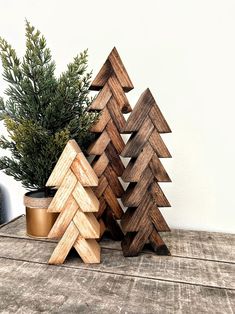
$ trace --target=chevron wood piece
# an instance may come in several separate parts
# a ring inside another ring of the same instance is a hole
[[[74,140],[70,140],[63,151],[59,160],[59,166],[62,160],[66,160],[66,156],[69,152],[70,159],[73,154],[73,160],[68,168],[66,164],[67,170],[49,207],[47,212],[58,212],[60,213],[48,236],[50,238],[60,238],[56,247],[49,260],[49,264],[59,264],[63,263],[72,247],[74,247],[80,256],[84,263],[100,263],[100,248],[96,240],[100,237],[100,225],[94,213],[99,211],[100,204],[98,199],[91,188],[98,185],[98,177]],[[54,186],[59,177],[57,174],[60,170],[57,164],[47,182],[46,186]],[[74,154],[71,153],[74,149]]]
[[[116,74],[119,81],[124,91],[127,92],[133,89],[134,88],[132,83],[119,55],[116,48],[114,47],[101,69],[93,81],[91,85],[91,89],[94,90],[98,90],[102,89],[105,85],[108,79],[113,72]]]
[[[148,140],[151,135],[152,135],[152,131],[154,130],[154,126],[150,119],[147,117],[144,121],[140,128],[138,132],[132,134],[121,154],[121,156],[126,157],[137,157],[140,153],[143,147]]]
[[[172,182],[159,158],[168,158],[172,157],[159,133],[169,133],[171,131],[156,102],[149,89],[147,89],[141,95],[137,103],[129,117],[123,130],[123,133],[130,133],[131,135],[120,156],[131,158],[127,166],[122,175],[122,180],[129,183],[127,188],[121,199],[124,206],[128,207],[121,219],[121,223],[125,236],[122,242],[122,247],[124,256],[135,256],[139,254],[145,245],[150,245],[156,254],[165,255],[169,255],[170,253],[158,232],[171,231],[158,207],[169,207],[170,205],[158,182]]]
[[[95,133],[99,133],[103,131],[109,121],[111,117],[110,118],[109,110],[105,107],[101,112],[98,122],[92,127],[90,131]]]
[[[124,114],[132,111],[130,104],[125,93],[133,88],[132,84],[124,66],[115,47],[111,52],[98,74],[93,81],[90,88],[92,90],[98,90],[99,92],[89,108],[89,110],[96,110],[100,112],[100,118],[96,124],[89,130],[95,134],[96,138],[88,149],[88,154],[95,156],[91,164],[99,180],[98,186],[92,188],[100,202],[100,206],[96,216],[100,221],[102,232],[108,234],[115,240],[120,240],[124,237],[117,220],[122,219],[123,211],[118,199],[122,197],[124,193],[124,189],[119,179],[123,174],[125,168],[121,159],[120,155],[125,146],[121,133],[125,127],[126,121]],[[153,124],[149,118],[149,122]]]

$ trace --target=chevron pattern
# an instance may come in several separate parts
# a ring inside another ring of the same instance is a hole
[[[170,231],[170,230],[161,213],[158,207],[169,207],[170,205],[166,197],[157,182],[171,182],[171,181],[159,158],[168,158],[171,156],[159,133],[170,133],[171,131],[149,89],[147,89],[140,97],[137,103],[127,121],[125,128],[122,132],[131,134],[130,138],[126,144],[121,154],[124,157],[132,157],[122,175],[123,182],[130,182],[126,190],[121,199],[124,206],[129,207],[121,219],[121,224],[123,229],[126,234],[122,244],[124,256],[136,256],[143,249],[144,245],[150,243],[155,252],[162,255],[169,255],[170,253],[160,236],[158,232]]]
[[[90,89],[99,91],[99,93],[90,106],[89,110],[96,110],[100,111],[100,117],[96,125],[92,127],[91,131],[96,134],[96,139],[88,149],[89,155],[95,156],[91,165],[99,179],[99,185],[93,189],[100,202],[100,207],[96,216],[100,223],[101,227],[101,237],[106,230],[114,240],[120,240],[124,237],[117,220],[122,218],[123,212],[118,200],[124,194],[124,190],[118,178],[122,175],[125,169],[120,157],[120,155],[124,148],[125,144],[120,134],[125,127],[126,121],[123,114],[128,113],[132,110],[125,93],[134,88],[119,55],[115,47],[111,52],[98,74],[92,83]]]
[[[48,236],[50,238],[61,238],[56,247],[49,261],[49,264],[62,264],[73,246],[85,263],[100,263],[100,249],[99,245],[95,239],[99,238],[100,234],[100,225],[93,213],[99,211],[99,202],[91,188],[98,185],[98,179],[96,175],[77,144],[74,140],[70,140],[67,144],[47,182],[46,186],[56,186],[58,189],[47,211],[60,213]]]

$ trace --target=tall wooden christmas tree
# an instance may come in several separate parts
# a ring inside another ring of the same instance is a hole
[[[122,138],[120,134],[125,127],[126,121],[123,114],[131,112],[131,108],[125,93],[133,89],[132,83],[121,60],[115,47],[111,52],[106,61],[92,83],[90,89],[100,91],[88,110],[96,110],[100,111],[100,117],[97,124],[90,130],[96,134],[96,138],[93,144],[89,147],[88,151],[89,155],[94,155],[95,157],[92,163],[92,167],[99,178],[99,183],[97,188],[93,189],[100,202],[100,207],[96,216],[99,220],[101,227],[101,236],[106,230],[110,233],[112,238],[116,240],[120,240],[124,237],[117,221],[124,214],[118,200],[124,193],[123,188],[118,178],[123,175],[124,167],[120,155],[125,146]]]
[[[121,154],[124,157],[132,157],[122,175],[123,181],[130,182],[125,193],[122,197],[123,204],[128,208],[121,220],[121,225],[126,234],[122,244],[124,256],[135,256],[143,249],[144,245],[149,243],[157,254],[166,255],[170,254],[168,249],[158,232],[171,231],[160,212],[158,207],[169,207],[170,205],[159,185],[158,182],[169,182],[171,181],[162,164],[159,158],[167,158],[171,156],[159,133],[169,133],[171,131],[152,95],[148,88],[140,97],[137,103],[127,121],[124,131],[124,133],[131,133],[131,136]]]
[[[74,247],[82,259],[86,263],[100,263],[100,249],[99,245],[95,239],[99,238],[100,234],[100,226],[93,213],[99,211],[99,202],[91,188],[98,185],[98,179],[96,175],[77,144],[75,140],[70,140],[67,144],[47,182],[46,186],[56,186],[58,189],[48,209],[48,212],[58,212],[59,215],[48,236],[50,238],[61,238],[56,247],[49,261],[49,264],[59,264],[63,263],[71,248]]]

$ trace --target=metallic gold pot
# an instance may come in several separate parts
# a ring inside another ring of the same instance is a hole
[[[56,191],[50,191],[50,196],[45,196],[45,191],[39,191],[29,192],[24,195],[24,204],[26,207],[26,231],[28,236],[33,237],[42,238],[46,238],[48,235],[58,215],[57,213],[48,213],[47,210],[48,207],[51,202]]]

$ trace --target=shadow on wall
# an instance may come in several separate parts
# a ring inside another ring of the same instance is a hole
[[[9,219],[9,199],[10,201],[9,193],[6,188],[2,185],[0,185],[0,224],[2,224],[8,221]]]

